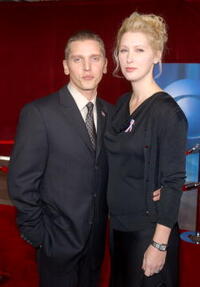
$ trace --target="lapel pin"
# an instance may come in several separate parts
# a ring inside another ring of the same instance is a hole
[[[105,111],[101,111],[101,115],[104,117],[107,115],[103,112]]]

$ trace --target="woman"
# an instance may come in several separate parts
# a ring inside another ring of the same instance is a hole
[[[108,189],[108,201],[110,212],[112,232],[113,236],[112,273],[111,287],[162,286],[178,287],[177,279],[178,271],[178,239],[177,218],[182,186],[185,178],[185,150],[187,126],[187,121],[183,112],[171,96],[166,93],[158,86],[153,77],[153,69],[155,64],[161,65],[161,59],[167,38],[166,25],[161,17],[154,15],[133,13],[129,18],[125,19],[117,35],[116,47],[114,53],[117,66],[116,71],[120,67],[122,74],[131,84],[132,92],[122,96],[118,102],[106,136],[106,140],[110,169]],[[159,202],[153,202],[152,192],[160,187],[163,186]]]

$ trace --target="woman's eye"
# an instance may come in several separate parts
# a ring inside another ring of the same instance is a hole
[[[139,52],[144,52],[144,49],[140,48],[137,48],[136,51]]]
[[[124,53],[128,51],[127,49],[120,49],[120,53]]]

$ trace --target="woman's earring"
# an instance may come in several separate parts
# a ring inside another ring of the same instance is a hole
[[[162,62],[160,61],[154,64],[157,65],[158,63],[158,74],[155,75],[154,79],[158,78],[162,73]]]

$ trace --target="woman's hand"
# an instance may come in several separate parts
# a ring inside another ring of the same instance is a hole
[[[144,274],[149,277],[156,273],[159,273],[162,269],[164,265],[167,251],[161,251],[157,249],[151,245],[149,245],[144,255],[142,267],[143,271],[144,269]]]
[[[155,247],[151,245],[149,245],[149,246],[145,252],[144,255],[142,267],[146,276],[151,276],[156,273],[159,273],[162,269],[165,263],[167,251],[161,251]],[[152,238],[154,242],[167,245],[171,230],[172,229],[168,227],[157,223],[154,234],[153,238]]]
[[[156,190],[153,192],[153,201],[159,201],[160,200],[161,192],[161,188]]]

